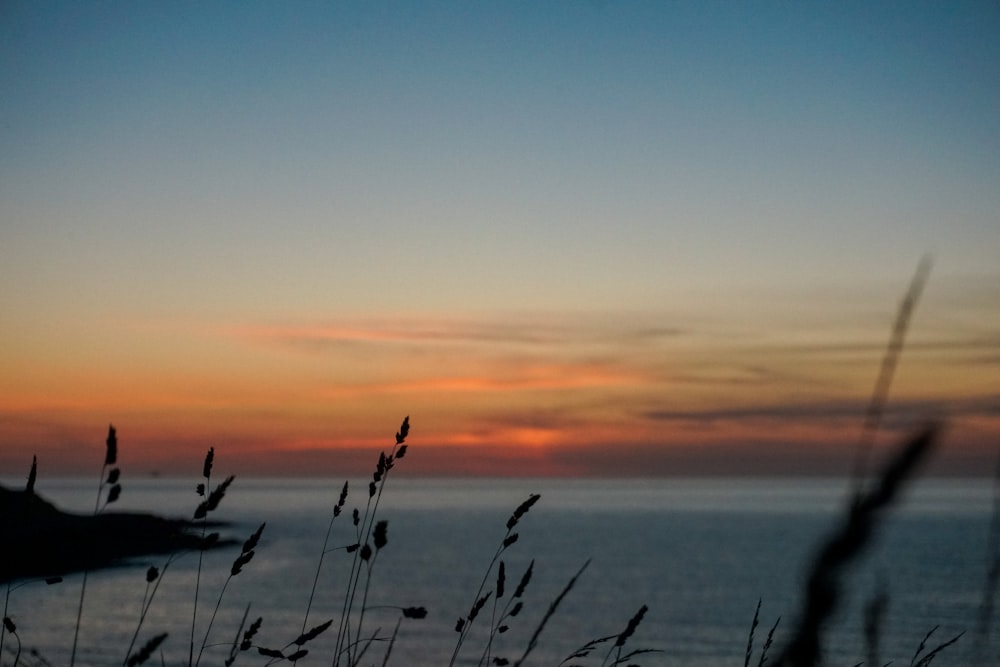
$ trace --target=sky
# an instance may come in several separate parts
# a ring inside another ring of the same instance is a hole
[[[23,476],[37,455],[40,477],[99,470],[109,423],[117,428],[121,465],[130,474],[198,475],[206,448],[216,447],[216,468],[240,474],[341,475],[370,469],[406,415],[410,415],[410,475],[613,476],[847,474],[898,306],[922,257],[934,264],[908,332],[876,451],[882,453],[929,418],[949,424],[932,469],[944,474],[992,474],[1000,449],[1000,39],[1000,5],[994,2],[451,2],[355,3],[23,2],[0,3],[0,476]]]

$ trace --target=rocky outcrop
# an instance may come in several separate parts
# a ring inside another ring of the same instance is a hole
[[[45,577],[112,566],[134,557],[152,554],[164,554],[182,550],[198,549],[202,546],[200,521],[197,534],[191,521],[165,518],[146,513],[126,513],[102,512],[96,515],[83,515],[64,512],[33,492],[12,490],[0,486],[0,582],[29,577]],[[212,547],[233,543],[232,539],[210,542]]]

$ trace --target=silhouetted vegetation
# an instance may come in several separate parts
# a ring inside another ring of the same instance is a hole
[[[45,664],[38,651],[30,663],[22,657],[22,636],[7,610],[11,591],[30,582],[39,572],[85,571],[112,564],[134,555],[155,552],[168,554],[162,568],[149,567],[138,624],[131,644],[124,652],[123,665],[140,665],[150,660],[171,637],[161,632],[148,636],[136,651],[142,627],[164,574],[183,553],[202,552],[228,542],[209,532],[208,514],[217,508],[234,478],[228,477],[212,490],[210,469],[214,451],[208,453],[194,521],[170,521],[149,515],[101,514],[85,517],[63,514],[33,492],[37,464],[33,463],[28,487],[22,492],[3,490],[1,497],[6,521],[22,525],[17,543],[27,549],[5,549],[3,576],[7,583],[2,633],[11,640],[2,654],[4,665]],[[428,615],[424,606],[400,606],[393,631],[365,630],[370,588],[378,584],[378,555],[390,544],[388,521],[378,518],[379,502],[391,472],[405,455],[409,419],[403,422],[391,451],[381,453],[363,496],[364,508],[353,509],[349,516],[356,541],[331,548],[328,530],[318,561],[335,552],[352,560],[346,587],[330,585],[343,593],[341,616],[314,623],[310,615],[313,598],[322,587],[323,568],[318,568],[306,607],[301,633],[280,646],[259,643],[266,614],[248,623],[248,607],[228,649],[224,665],[250,661],[251,654],[266,664],[318,659],[339,666],[389,663],[401,623],[420,622]],[[824,626],[842,594],[845,570],[878,531],[881,518],[937,441],[939,426],[930,425],[902,444],[867,489],[850,500],[841,525],[824,541],[812,566],[797,622],[772,663],[776,665],[812,666],[823,664]],[[497,650],[496,639],[516,623],[525,603],[524,593],[533,580],[534,560],[521,574],[511,592],[504,554],[518,542],[520,523],[542,496],[534,493],[514,508],[468,608],[455,622],[456,641],[450,664],[471,653],[479,665],[523,665],[538,645],[548,623],[588,567],[586,562],[571,578],[542,615],[526,645],[513,653]],[[627,644],[648,611],[644,604],[616,633],[588,640],[559,663],[562,667],[590,665],[632,665],[661,653],[666,647],[627,649]],[[188,665],[199,665],[206,656],[215,619],[231,581],[252,564],[266,525],[262,523],[241,545],[205,625],[199,630],[201,601],[194,600]],[[881,592],[868,607],[865,624],[868,663],[878,659],[879,619],[887,599]],[[961,638],[960,634],[933,645],[935,627],[921,641],[909,664],[924,667]],[[60,551],[44,540],[79,539],[81,544],[116,544],[116,550],[97,554],[89,549],[72,550],[73,560],[47,553]],[[988,636],[996,565],[993,559],[976,634],[981,638]],[[327,632],[337,632],[333,655],[310,656],[311,641]],[[758,667],[769,661],[780,618],[772,626],[759,650]],[[746,648],[744,667],[751,665],[761,605],[758,600]],[[472,624],[489,623],[484,644],[474,649],[467,645]],[[330,524],[344,516],[350,488],[346,482],[333,506]],[[102,474],[102,492],[114,487]],[[59,583],[62,577],[53,576],[48,583]]]

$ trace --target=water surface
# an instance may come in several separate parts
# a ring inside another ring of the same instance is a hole
[[[535,573],[524,595],[525,609],[495,643],[494,655],[518,658],[550,602],[588,558],[591,563],[549,624],[529,664],[555,665],[589,639],[618,633],[643,603],[650,608],[629,647],[663,649],[663,654],[643,656],[642,665],[741,665],[755,605],[762,599],[758,647],[770,626],[782,616],[775,643],[781,644],[796,615],[803,576],[818,542],[838,522],[846,485],[840,480],[753,479],[605,480],[455,480],[407,479],[400,475],[389,480],[378,514],[389,522],[388,544],[375,559],[364,631],[391,635],[402,606],[426,606],[428,618],[402,622],[390,665],[446,665],[456,644],[455,621],[468,611],[514,508],[532,492],[543,496],[517,526],[519,539],[503,555],[507,574],[506,599],[533,558]],[[907,662],[926,632],[937,625],[940,640],[974,627],[983,590],[991,499],[990,483],[979,480],[920,480],[893,513],[864,559],[848,574],[849,595],[830,632],[828,664],[851,665],[863,660],[863,607],[880,584],[890,597],[883,641],[883,661]],[[343,480],[240,479],[231,488],[216,516],[232,523],[224,532],[244,539],[262,522],[268,522],[255,558],[228,586],[201,664],[222,664],[248,603],[251,618],[264,617],[259,643],[279,648],[299,635],[324,538]],[[81,634],[83,665],[121,664],[135,628],[149,564],[163,568],[166,558],[158,557],[90,575]],[[10,614],[26,647],[35,647],[54,665],[68,662],[81,578],[75,574],[59,585],[27,584],[10,594]],[[162,654],[165,665],[187,664],[198,555],[190,553],[170,563],[139,641],[168,631]],[[117,509],[187,516],[197,503],[193,480],[127,479]],[[350,556],[338,549],[327,554],[308,626],[339,617]],[[205,554],[195,635],[200,647],[211,613],[238,549]],[[95,481],[38,480],[37,491],[66,510],[93,511]],[[350,509],[366,507],[365,479],[352,486],[344,515],[334,521],[331,547],[355,542]],[[460,655],[459,665],[479,664],[493,603],[485,606]],[[330,630],[308,646],[314,653],[300,664],[329,664],[334,633]],[[968,637],[938,658],[937,664],[962,664],[973,642]],[[370,663],[381,664],[384,642],[371,648]],[[236,664],[265,664],[260,655],[244,654]]]

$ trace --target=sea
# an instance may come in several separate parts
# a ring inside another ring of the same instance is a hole
[[[354,594],[351,633],[364,639],[359,664],[417,666],[501,664],[550,665],[608,665],[635,650],[642,650],[619,664],[714,667],[747,665],[748,642],[756,613],[749,664],[758,665],[768,633],[774,628],[768,660],[773,661],[796,627],[809,568],[822,541],[841,524],[848,496],[848,482],[836,479],[411,479],[394,472],[385,482],[375,518],[386,521],[386,542],[363,566]],[[211,517],[225,523],[215,529],[238,544],[206,552],[144,558],[88,574],[75,663],[82,666],[120,665],[152,637],[168,633],[146,664],[170,666],[225,664],[249,623],[262,619],[251,650],[236,653],[235,665],[272,664],[256,647],[284,651],[309,650],[298,665],[332,664],[355,554],[344,548],[358,541],[351,510],[370,511],[367,480],[352,480],[342,514],[331,519],[345,480],[236,479]],[[986,588],[994,488],[988,479],[921,479],[886,513],[865,552],[841,575],[843,598],[824,632],[824,665],[867,665],[866,612],[880,598],[879,663],[902,665],[965,632],[935,658],[935,665],[972,665]],[[51,586],[41,581],[15,581],[6,592],[6,608],[21,644],[18,665],[69,665],[83,577],[76,573]],[[189,518],[200,499],[193,480],[124,478],[121,499],[109,509]],[[97,480],[38,479],[36,491],[66,511],[93,512]],[[253,557],[237,576],[229,576],[242,542],[266,523]],[[502,548],[511,514],[533,493],[541,497],[514,525],[517,540]],[[985,664],[1000,665],[1000,630],[985,633]],[[13,665],[17,640],[7,631],[0,664]],[[646,611],[620,651],[615,642],[644,607]],[[299,647],[294,640],[330,619],[333,624]],[[476,617],[461,634],[455,626],[485,596]],[[402,618],[401,608],[425,607],[425,619]],[[518,600],[512,598],[529,567],[532,574]],[[503,597],[497,591],[499,562],[505,573]],[[137,634],[142,609],[151,592],[155,595]],[[158,583],[146,584],[151,565],[159,569]],[[519,600],[523,609],[515,616],[502,616]],[[612,637],[575,656],[594,639]],[[23,480],[3,480],[9,486],[23,485]]]

